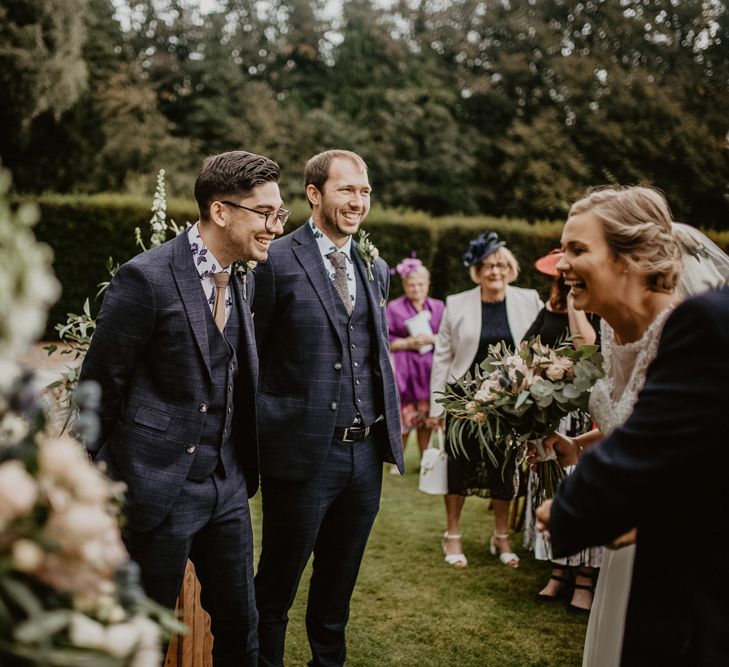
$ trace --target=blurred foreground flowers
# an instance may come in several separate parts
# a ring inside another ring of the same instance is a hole
[[[58,296],[58,285],[51,270],[51,250],[35,241],[30,228],[37,218],[36,210],[26,207],[14,212],[5,200],[10,181],[7,172],[0,172],[0,661],[1,665],[108,666],[146,667],[161,664],[161,639],[167,632],[184,630],[170,612],[148,599],[141,588],[137,566],[130,561],[119,532],[122,488],[89,462],[82,444],[68,436],[58,439],[49,435],[46,411],[34,387],[32,375],[20,367],[15,360],[43,330],[48,307]],[[98,427],[94,410],[99,401],[97,386],[79,386],[80,417],[76,427],[77,435],[93,439]]]

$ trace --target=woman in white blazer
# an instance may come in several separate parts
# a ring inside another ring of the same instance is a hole
[[[471,241],[463,261],[477,287],[448,297],[436,344],[431,379],[431,418],[443,417],[443,406],[435,401],[445,389],[446,384],[454,382],[487,356],[489,346],[503,340],[512,347],[519,343],[543,306],[536,290],[513,287],[509,284],[517,278],[519,269],[517,261],[495,232]],[[453,450],[449,442],[445,445],[448,452],[448,493],[445,497],[447,528],[443,538],[442,547],[446,562],[456,567],[464,567],[468,564],[461,543],[460,518],[466,495],[474,495],[492,498],[495,528],[490,540],[490,550],[506,565],[517,567],[520,559],[511,549],[508,532],[508,507],[516,492],[517,472],[513,457],[504,465],[504,461],[498,461],[496,466],[482,453],[477,440],[463,438],[468,457]]]

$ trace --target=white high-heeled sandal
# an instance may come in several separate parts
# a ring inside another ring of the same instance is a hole
[[[448,534],[447,530],[444,534],[442,542],[442,549],[445,561],[450,565],[459,568],[465,568],[468,563],[464,553],[452,554],[448,554],[446,548],[446,542],[450,539],[461,539],[461,535]]]
[[[513,568],[518,568],[520,560],[517,554],[509,551],[503,551],[495,545],[495,540],[500,539],[509,539],[509,533],[503,534],[496,533],[494,532],[490,539],[490,553],[493,555],[498,555],[501,563]]]

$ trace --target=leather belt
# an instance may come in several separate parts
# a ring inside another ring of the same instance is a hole
[[[368,435],[372,432],[374,425],[370,426],[364,427],[347,427],[349,428],[336,427],[334,431],[334,436],[335,438],[344,442],[355,442],[360,441],[368,437]]]

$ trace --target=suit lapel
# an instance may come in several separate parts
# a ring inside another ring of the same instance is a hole
[[[360,256],[353,239],[352,248],[352,259],[360,280],[358,288],[361,286],[368,303],[373,322],[376,342],[379,354],[381,351],[381,338],[380,333],[382,325],[382,321],[380,301],[379,276],[377,264],[373,263],[372,268],[374,280],[370,281],[364,261]]]
[[[339,337],[339,328],[335,316],[337,304],[335,300],[338,296],[332,288],[330,279],[324,266],[320,251],[308,222],[293,233],[293,239],[298,245],[294,244],[292,248],[296,258],[314,289],[332,326]]]
[[[212,379],[210,361],[205,307],[206,306],[203,296],[200,277],[194,264],[194,260],[190,248],[187,233],[183,232],[175,240],[171,265],[173,276],[178,289],[181,300],[187,316],[194,339],[209,375]]]
[[[241,330],[241,338],[247,352],[245,352],[251,374],[252,385],[255,386],[257,381],[257,370],[258,366],[254,328],[251,313],[247,302],[244,298],[243,292],[247,289],[247,285],[244,285],[242,277],[237,276],[234,271],[230,284],[233,298],[239,314]]]

